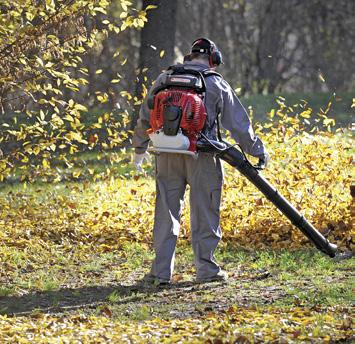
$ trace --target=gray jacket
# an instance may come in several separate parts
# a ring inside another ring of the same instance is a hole
[[[206,86],[205,104],[207,113],[208,129],[208,135],[211,139],[216,137],[216,117],[220,114],[221,125],[230,132],[232,137],[242,148],[247,153],[256,157],[263,157],[266,152],[262,141],[255,135],[247,112],[230,86],[223,78],[214,75],[205,78]],[[150,111],[147,104],[147,99],[155,92],[153,91],[163,83],[168,72],[160,74],[148,94],[141,107],[137,124],[134,130],[133,141],[133,146],[137,154],[144,153],[148,147],[149,137],[145,131],[150,128],[149,120],[150,116]],[[188,61],[183,64],[191,69],[200,70],[204,70],[209,67],[204,64],[192,61]]]

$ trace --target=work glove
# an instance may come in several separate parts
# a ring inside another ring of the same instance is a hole
[[[259,157],[259,160],[256,166],[255,167],[256,169],[261,170],[266,168],[268,163],[270,159],[270,157],[268,153],[266,153],[261,157]]]
[[[135,167],[137,171],[137,172],[141,173],[143,172],[142,163],[143,165],[143,160],[150,161],[150,156],[148,152],[146,152],[141,154],[135,153],[134,152],[133,162]]]

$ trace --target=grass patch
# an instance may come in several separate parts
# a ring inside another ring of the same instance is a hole
[[[222,289],[224,294],[237,301],[238,297],[233,295],[235,284],[245,289],[242,294],[248,298],[250,303],[262,304],[266,301],[261,296],[271,290],[276,295],[275,304],[284,306],[301,305],[350,305],[352,300],[353,277],[350,270],[354,268],[354,258],[337,262],[313,250],[295,251],[278,250],[280,251],[264,250],[257,252],[250,252],[230,246],[225,245],[218,249],[217,258],[223,268],[229,272],[230,278],[229,285]],[[54,259],[59,259],[51,266],[44,264],[38,264],[36,269],[25,271],[22,264],[15,266],[15,272],[12,279],[8,279],[0,291],[0,296],[7,296],[16,295],[19,290],[47,292],[79,286],[113,286],[118,283],[125,285],[135,285],[149,268],[154,255],[151,249],[145,245],[136,243],[127,244],[121,248],[120,252],[96,253],[87,253],[80,258],[64,260],[60,254]],[[193,283],[195,276],[195,271],[192,249],[187,245],[180,245],[176,255],[175,283]],[[207,304],[213,300],[212,294],[208,291],[194,295],[195,304]],[[154,312],[169,318],[169,312],[174,309],[158,302],[154,307]],[[122,299],[122,293],[112,290],[105,299],[114,305]],[[145,298],[141,295],[132,293],[124,296],[128,304],[134,305],[136,299]],[[186,301],[183,297],[180,301],[182,310]],[[153,304],[157,301],[156,296],[150,294]],[[221,303],[225,303],[224,296],[220,294]],[[123,311],[119,306],[119,312]]]
[[[16,266],[16,278],[7,280],[7,286],[0,289],[0,306],[1,314],[27,316],[31,319],[45,319],[53,313],[63,319],[74,319],[78,323],[85,324],[85,319],[91,318],[90,325],[99,319],[107,319],[116,324],[126,324],[133,328],[137,323],[142,326],[157,319],[170,323],[200,321],[202,327],[215,325],[208,325],[208,313],[212,318],[224,323],[225,329],[232,324],[239,324],[239,332],[246,336],[259,331],[266,342],[268,333],[277,333],[283,326],[295,332],[296,338],[306,338],[311,332],[311,337],[324,338],[331,334],[329,324],[330,318],[328,314],[333,314],[333,323],[344,328],[343,336],[350,336],[347,329],[347,313],[352,304],[352,277],[348,271],[354,267],[354,259],[336,262],[312,250],[295,251],[281,250],[271,250],[249,251],[230,245],[222,245],[218,248],[217,257],[222,267],[228,271],[230,278],[227,283],[194,284],[195,273],[191,245],[180,244],[176,254],[176,270],[174,282],[171,287],[145,287],[139,282],[144,273],[148,271],[154,255],[151,248],[144,244],[134,243],[126,243],[119,251],[105,252],[101,253],[86,251],[79,255],[80,248],[73,247],[71,252],[66,253],[66,259],[63,254],[54,255],[51,262],[47,265],[40,261],[35,270],[22,274],[20,268]],[[19,261],[22,262],[28,258],[25,253]],[[250,319],[254,322],[243,323],[243,319]],[[266,333],[263,323],[271,328]],[[339,316],[333,312],[338,308]],[[277,323],[282,319],[283,323]]]
[[[7,296],[11,296],[9,295],[13,294],[13,289],[8,287],[0,286],[0,297]]]
[[[241,101],[245,108],[252,107],[254,115],[253,120],[262,123],[266,122],[266,114],[272,109],[278,107],[276,100],[279,95],[253,95],[246,97],[242,97]],[[347,126],[351,121],[351,117],[353,114],[351,107],[353,95],[353,92],[342,92],[337,95],[337,101],[333,100],[331,109],[328,115],[336,120],[337,126]],[[310,94],[296,93],[292,94],[282,94],[280,95],[286,99],[286,103],[290,106],[294,104],[299,104],[301,99],[307,101],[309,107],[316,111],[322,108],[324,110],[332,98],[332,94],[328,93],[314,93]]]

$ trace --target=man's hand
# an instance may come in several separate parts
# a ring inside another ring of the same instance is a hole
[[[143,172],[142,163],[143,165],[143,160],[149,161],[150,160],[150,156],[148,152],[146,152],[141,154],[135,153],[134,152],[133,161],[134,165],[137,171],[137,172],[141,173]]]
[[[265,153],[263,157],[260,157],[258,162],[256,166],[254,167],[257,169],[261,170],[266,168],[268,163],[270,159],[270,157],[268,153]]]

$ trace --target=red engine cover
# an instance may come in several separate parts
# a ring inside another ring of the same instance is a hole
[[[159,92],[154,98],[154,106],[150,116],[150,124],[153,131],[157,131],[163,127],[164,119],[164,108],[167,104],[180,107],[182,110],[182,117],[180,126],[184,134],[189,138],[190,142],[189,151],[196,151],[196,141],[205,124],[206,118],[206,110],[201,96],[192,90],[172,89],[168,89]]]

